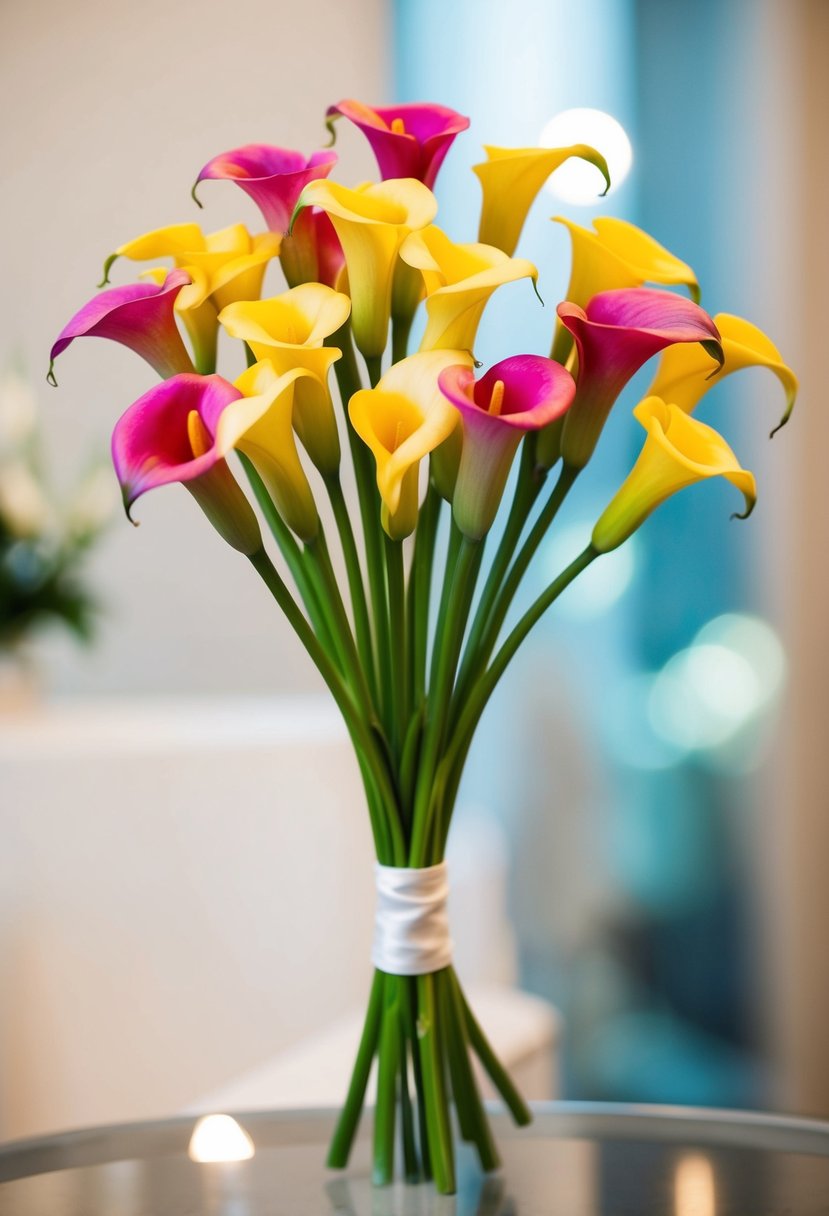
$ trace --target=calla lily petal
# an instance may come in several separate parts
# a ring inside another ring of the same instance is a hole
[[[407,237],[400,250],[402,260],[422,273],[427,295],[426,306],[428,320],[421,346],[422,351],[438,349],[473,349],[478,326],[487,301],[499,285],[529,277],[535,284],[538,273],[534,265],[524,259],[511,258],[493,246],[478,244],[455,244],[437,226],[430,226]]]
[[[331,150],[318,150],[308,157],[299,152],[280,147],[262,144],[250,144],[220,154],[209,161],[200,171],[193,189],[193,197],[199,183],[207,179],[222,179],[234,181],[251,197],[260,209],[268,227],[272,232],[283,234],[287,231],[292,214],[302,190],[309,181],[329,176],[337,161],[337,154]]]
[[[338,348],[324,345],[325,340],[342,327],[348,319],[351,305],[348,297],[318,283],[306,283],[265,301],[237,302],[224,309],[219,321],[231,336],[245,341],[257,360],[269,360],[279,375],[296,368],[302,368],[312,374],[295,383],[293,425],[313,463],[324,476],[334,473],[340,465],[340,449],[337,425],[327,380],[331,365],[342,356]]]
[[[327,119],[333,136],[333,122],[339,115],[348,118],[365,134],[375,155],[382,178],[415,178],[431,188],[434,184],[439,169],[454,139],[471,124],[468,118],[447,107],[428,103],[412,103],[373,108],[357,101],[348,99],[328,108]]]
[[[563,217],[554,218],[568,229],[572,243],[572,270],[566,300],[584,307],[596,293],[627,287],[639,287],[649,283],[666,286],[685,285],[694,299],[699,302],[699,285],[694,271],[641,229],[630,223],[614,217],[598,217],[593,220],[594,231],[582,227]]]
[[[514,253],[528,212],[540,190],[549,177],[569,159],[575,157],[592,163],[604,176],[607,190],[610,186],[610,178],[606,160],[597,150],[584,143],[560,148],[505,148],[484,145],[487,161],[472,166],[480,182],[483,194],[478,241],[497,247],[509,255]]]
[[[299,367],[280,375],[269,361],[262,361],[250,367],[235,381],[235,386],[242,395],[222,416],[218,424],[217,441],[223,447],[234,447],[246,454],[256,468],[286,524],[307,544],[315,539],[319,529],[319,519],[312,491],[297,452],[292,425],[294,387],[302,378],[309,378],[309,373]]]
[[[405,178],[364,185],[353,191],[330,181],[314,180],[306,186],[297,205],[297,212],[307,206],[315,206],[326,212],[331,220],[344,251],[352,304],[352,328],[356,344],[366,358],[379,359],[386,345],[390,315],[393,278],[400,246],[411,231],[424,227],[433,219],[438,205],[431,191],[416,179]]]
[[[394,539],[402,539],[415,529],[418,512],[418,471],[420,461],[447,439],[457,425],[458,415],[439,388],[438,377],[445,368],[458,364],[468,368],[473,365],[469,352],[440,350],[416,354],[394,364],[373,389],[361,390],[353,395],[348,406],[350,420],[357,433],[372,451],[377,465],[377,484],[382,499],[381,518],[384,529]]]
[[[707,391],[733,372],[752,367],[765,367],[776,375],[785,391],[786,410],[771,435],[788,421],[795,403],[798,389],[798,378],[784,362],[777,348],[761,330],[742,318],[723,313],[715,315],[714,320],[721,335],[724,360],[722,367],[712,376],[709,359],[699,347],[686,345],[671,347],[661,357],[650,393],[678,406],[690,414]]]
[[[175,323],[174,308],[179,293],[192,282],[186,271],[176,270],[164,275],[162,284],[135,283],[105,290],[88,302],[64,327],[51,349],[49,379],[55,384],[53,365],[56,358],[78,337],[89,336],[108,338],[128,347],[141,355],[164,379],[194,368]]]
[[[679,490],[698,481],[715,476],[723,476],[741,491],[745,500],[744,519],[751,512],[756,500],[756,484],[753,475],[741,467],[734,453],[716,430],[701,423],[673,404],[667,404],[660,398],[652,396],[642,400],[633,413],[647,431],[647,439],[634,468],[598,521],[593,531],[592,544],[599,552],[607,552],[617,547],[634,532],[660,503]]]
[[[560,304],[557,311],[562,322],[574,337],[578,351],[578,370],[576,399],[565,420],[561,440],[561,454],[566,465],[576,469],[583,467],[589,460],[613,403],[629,379],[649,358],[674,343],[702,343],[709,355],[721,365],[723,359],[719,332],[712,319],[696,304],[681,295],[646,288],[602,292],[592,298],[585,309],[569,302]]]
[[[463,441],[459,468],[453,496],[453,515],[460,530],[471,539],[479,539],[489,530],[495,517],[518,445],[526,433],[550,425],[563,415],[572,402],[576,387],[571,375],[556,362],[536,355],[521,355],[508,358],[495,365],[477,382],[472,369],[452,365],[439,375],[439,388],[461,415]]]
[[[249,556],[261,547],[261,534],[254,513],[224,459],[228,449],[215,438],[222,415],[240,395],[236,388],[221,377],[181,374],[150,390],[130,406],[116,425],[112,440],[112,456],[128,515],[135,500],[149,490],[179,481],[192,493],[214,526],[230,545]]]

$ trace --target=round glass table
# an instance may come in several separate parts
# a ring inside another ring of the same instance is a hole
[[[439,1197],[429,1184],[373,1189],[370,1180],[370,1119],[366,1118],[349,1169],[340,1174],[325,1170],[324,1158],[334,1119],[333,1112],[259,1112],[234,1116],[243,1130],[225,1123],[218,1137],[218,1155],[252,1154],[245,1160],[193,1160],[216,1151],[216,1138],[193,1139],[196,1118],[87,1130],[0,1147],[0,1215],[5,1216],[402,1216],[724,1216],[814,1216],[829,1214],[829,1123],[767,1116],[669,1108],[553,1103],[536,1106],[534,1124],[516,1131],[505,1114],[493,1107],[494,1128],[504,1164],[499,1173],[482,1177],[471,1150],[459,1148],[457,1195]]]

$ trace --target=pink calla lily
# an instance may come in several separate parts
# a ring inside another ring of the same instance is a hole
[[[453,496],[453,514],[458,527],[471,539],[480,539],[490,527],[495,517],[518,445],[525,434],[550,425],[562,417],[573,401],[577,387],[570,373],[557,362],[537,355],[527,354],[507,358],[495,365],[476,382],[472,369],[462,366],[452,366],[441,372],[438,381],[441,391],[461,414],[462,442],[460,461]]]
[[[338,116],[346,117],[364,133],[374,152],[382,178],[416,178],[431,189],[446,154],[457,135],[469,127],[469,119],[450,108],[430,103],[412,103],[373,108],[354,100],[348,99],[328,108],[327,117],[329,128]]]
[[[574,469],[582,468],[589,460],[613,403],[632,376],[651,356],[676,343],[700,342],[719,366],[723,360],[720,334],[711,317],[699,306],[687,298],[670,292],[646,288],[612,290],[595,295],[584,308],[566,301],[556,310],[564,326],[573,334],[578,354],[577,392],[574,403],[565,420],[561,437],[561,454],[565,464]]]
[[[236,549],[249,555],[261,548],[261,534],[252,510],[225,461],[226,452],[218,448],[215,438],[221,414],[243,394],[220,375],[181,374],[175,376],[147,392],[127,409],[116,425],[112,436],[112,456],[128,517],[135,501],[147,491],[179,481],[190,491],[224,539]]]
[[[76,313],[63,329],[51,349],[48,379],[56,385],[53,369],[54,360],[78,337],[101,337],[116,341],[130,348],[142,357],[165,379],[180,373],[193,371],[193,365],[174,320],[174,307],[179,292],[192,282],[190,275],[182,270],[172,270],[162,284],[136,283],[111,288],[101,292]]]
[[[298,151],[262,144],[250,144],[218,155],[209,161],[200,171],[193,189],[193,198],[199,202],[195,192],[202,181],[209,179],[224,179],[236,182],[257,204],[270,230],[282,234],[288,230],[292,213],[302,190],[309,181],[328,176],[339,158],[333,150],[319,150],[306,157]]]

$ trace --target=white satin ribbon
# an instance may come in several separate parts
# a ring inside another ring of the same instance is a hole
[[[388,867],[377,863],[375,869],[377,896],[374,937],[371,959],[376,968],[390,974],[409,976],[432,973],[449,965],[452,959],[453,945],[449,932],[447,909],[448,885],[446,861],[427,868]]]

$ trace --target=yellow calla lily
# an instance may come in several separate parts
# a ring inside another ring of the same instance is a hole
[[[694,301],[699,303],[699,285],[694,271],[641,229],[630,223],[614,217],[600,217],[593,220],[594,231],[582,227],[563,217],[553,217],[568,229],[572,243],[572,269],[566,299],[584,308],[593,295],[606,290],[655,284],[667,286],[686,285]]]
[[[215,369],[219,311],[236,300],[257,299],[260,294],[267,263],[279,253],[281,236],[268,232],[252,236],[243,224],[237,224],[210,234],[204,234],[198,224],[179,224],[152,231],[119,247],[106,263],[105,278],[113,261],[119,257],[142,261],[165,257],[171,258],[175,267],[187,270],[193,282],[177,297],[176,308],[192,340],[197,370],[209,374]],[[167,272],[165,268],[153,268],[140,276],[161,283]]]
[[[777,376],[786,394],[786,410],[772,434],[787,422],[794,406],[798,389],[798,378],[784,362],[777,348],[761,330],[746,320],[730,314],[719,314],[713,318],[721,336],[724,362],[712,377],[709,360],[700,346],[679,345],[666,349],[660,360],[650,394],[669,400],[687,413],[691,413],[705,393],[718,382],[733,372],[752,367],[765,367]]]
[[[480,320],[487,301],[499,285],[529,277],[535,284],[538,276],[537,268],[527,260],[512,258],[493,246],[481,244],[456,244],[438,227],[430,226],[421,232],[413,233],[404,241],[400,251],[402,260],[422,273],[426,292],[427,324],[420,351],[444,349],[472,350]]]
[[[480,182],[483,194],[478,241],[497,247],[509,255],[514,253],[529,210],[544,183],[568,159],[575,157],[591,162],[603,174],[609,189],[610,181],[607,163],[600,153],[588,145],[580,144],[559,148],[510,148],[483,146],[488,159],[472,167]]]
[[[290,528],[307,544],[318,535],[319,519],[312,491],[297,452],[292,423],[294,389],[297,382],[310,374],[300,367],[279,375],[269,361],[262,361],[247,369],[234,383],[243,396],[229,405],[220,416],[216,434],[216,446],[221,452],[235,447],[250,459],[266,486],[279,513]]]
[[[294,214],[306,206],[317,206],[328,214],[342,246],[346,263],[352,306],[352,328],[356,344],[366,358],[374,360],[381,358],[386,345],[389,324],[394,273],[400,248],[409,233],[430,224],[437,212],[437,201],[429,188],[413,178],[388,179],[378,184],[366,183],[353,190],[324,179],[313,180],[303,189]]]
[[[312,374],[297,381],[294,394],[294,427],[311,460],[324,476],[335,473],[340,464],[340,445],[333,405],[327,382],[330,368],[342,356],[339,349],[324,345],[324,341],[347,322],[351,305],[348,297],[319,283],[305,283],[271,299],[232,303],[221,311],[218,319],[230,336],[246,342],[257,360],[268,360],[279,375],[300,367]]]
[[[456,365],[472,368],[473,360],[467,350],[441,350],[418,353],[394,364],[373,389],[363,389],[353,395],[348,406],[349,416],[357,433],[374,455],[377,471],[377,484],[382,501],[381,522],[389,536],[398,540],[410,535],[417,523],[419,504],[418,472],[420,461],[448,438],[457,426],[459,415],[438,387],[438,377],[445,368]]]
[[[633,469],[596,524],[592,537],[592,546],[600,552],[607,552],[619,546],[638,528],[657,506],[680,489],[712,476],[723,476],[741,491],[745,499],[746,509],[741,519],[749,515],[756,501],[756,483],[753,475],[741,467],[734,453],[718,432],[688,415],[676,404],[668,404],[659,397],[649,396],[634,409],[634,415],[647,431],[646,441]]]

